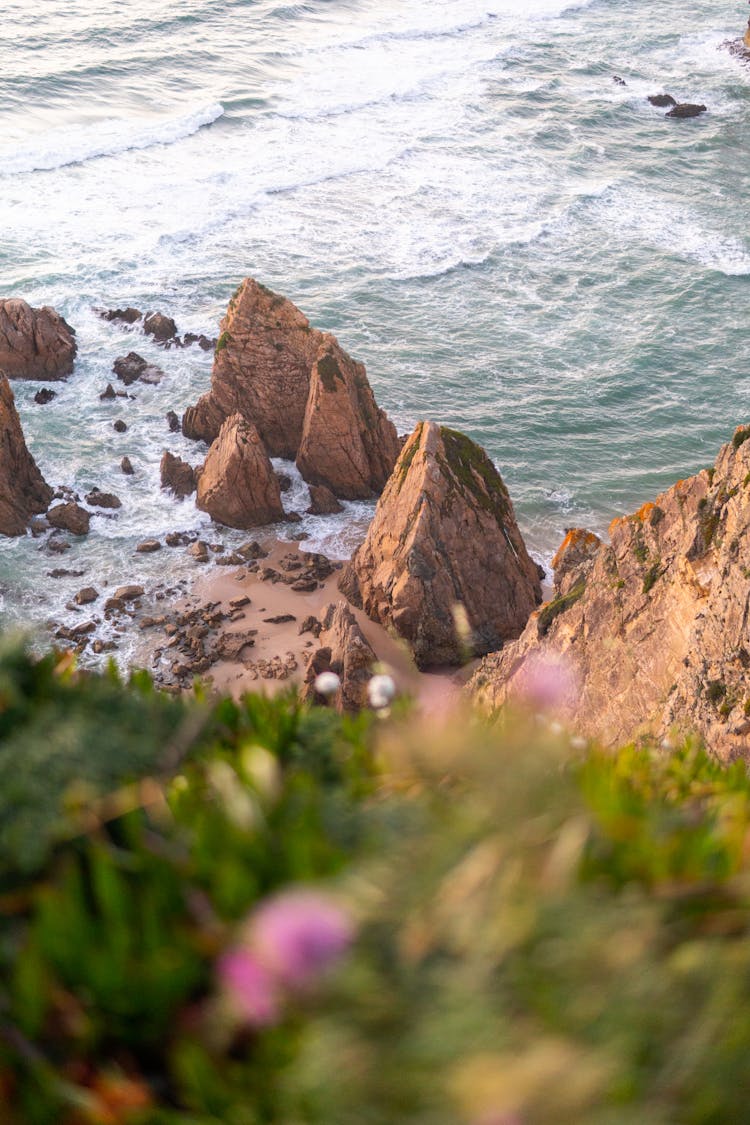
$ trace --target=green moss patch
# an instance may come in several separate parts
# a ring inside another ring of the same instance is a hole
[[[569,609],[582,597],[585,590],[585,581],[581,580],[566,594],[558,597],[547,603],[540,609],[538,620],[538,632],[540,637],[545,636],[556,618]]]
[[[336,380],[344,384],[344,378],[342,374],[338,362],[332,354],[328,353],[321,357],[317,364],[317,368],[321,382],[325,391],[333,394],[336,390]]]
[[[438,456],[438,460],[447,476],[452,479],[465,498],[494,517],[499,526],[503,527],[510,514],[510,497],[497,469],[482,448],[463,433],[442,426],[440,430],[446,456],[445,460]]]

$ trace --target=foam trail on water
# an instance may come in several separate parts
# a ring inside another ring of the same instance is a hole
[[[217,120],[225,112],[221,103],[212,103],[178,116],[172,116],[150,124],[130,120],[108,119],[91,124],[42,134],[32,145],[0,149],[0,174],[8,175],[55,169],[97,158],[150,147],[154,145],[168,145],[188,137]]]

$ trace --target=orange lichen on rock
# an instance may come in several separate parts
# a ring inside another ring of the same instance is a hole
[[[634,515],[633,518],[642,522],[646,521],[654,510],[656,505],[652,502],[645,502]]]
[[[598,546],[600,542],[599,538],[593,533],[581,528],[573,528],[568,530],[566,535],[552,560],[551,566],[553,570],[557,570],[561,564],[564,557],[569,551],[578,548],[592,548]]]

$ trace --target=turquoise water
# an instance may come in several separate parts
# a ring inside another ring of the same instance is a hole
[[[50,482],[116,490],[125,505],[116,519],[96,518],[90,539],[54,565],[79,566],[95,584],[182,571],[175,555],[133,560],[137,539],[181,527],[206,527],[191,503],[175,506],[158,491],[158,462],[164,447],[199,461],[199,449],[165,430],[164,411],[181,410],[208,386],[211,357],[195,350],[165,353],[96,319],[91,306],[133,304],[174,314],[180,329],[212,334],[238,280],[252,274],[288,296],[366,365],[377,397],[403,431],[425,416],[459,427],[484,444],[507,480],[525,536],[540,558],[549,558],[567,525],[597,529],[712,459],[735,425],[750,418],[750,353],[745,325],[750,261],[746,143],[750,72],[719,46],[744,28],[747,7],[734,0],[680,4],[497,0],[316,0],[295,4],[240,0],[103,4],[95,11],[81,0],[6,2],[0,101],[0,293],[57,306],[78,330],[81,352],[76,372],[49,407],[33,404],[34,384],[14,384],[29,443]],[[28,539],[0,544],[0,584],[8,617],[46,616],[81,583],[48,582],[50,558]],[[113,408],[98,402],[115,356],[133,348],[164,366],[167,378],[122,409],[130,428],[124,436],[112,433]],[[368,511],[357,505],[335,523],[310,523],[313,544],[344,555],[360,532]],[[701,119],[670,121],[645,98],[663,90],[710,107]],[[139,467],[127,483],[117,466],[126,452]]]

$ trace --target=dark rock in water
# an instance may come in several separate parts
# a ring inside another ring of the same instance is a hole
[[[307,510],[308,514],[319,515],[324,515],[337,514],[345,510],[330,490],[324,485],[310,485],[309,488],[311,503]]]
[[[99,595],[97,591],[94,587],[89,586],[79,590],[73,599],[76,605],[84,605],[89,604],[96,600]]]
[[[121,461],[120,466],[123,473],[127,475],[134,475],[134,469],[132,464],[130,460],[127,456],[124,456]]]
[[[8,298],[0,301],[0,370],[10,378],[37,379],[60,379],[72,373],[77,349],[74,331],[52,307],[33,308],[21,299]]]
[[[621,76],[617,75],[612,75],[612,79],[614,83],[620,86],[626,86],[626,82]]]
[[[198,344],[201,349],[205,351],[214,351],[218,342],[216,338],[209,338],[202,334],[198,337]]]
[[[182,347],[188,347],[195,343],[199,341],[199,336],[194,333],[189,332],[185,333],[182,339]]]
[[[93,488],[85,497],[87,503],[92,506],[113,509],[119,509],[122,505],[120,499],[114,494],[103,492],[97,488]]]
[[[113,427],[118,433],[122,433],[126,432],[128,428],[126,423],[122,420],[119,419],[113,423]]]
[[[157,342],[164,342],[168,340],[173,340],[177,334],[177,328],[174,320],[158,312],[147,314],[144,320],[144,332],[149,335],[152,335]]]
[[[707,106],[690,103],[678,103],[664,115],[669,118],[689,118],[696,117],[707,111]]]
[[[51,507],[47,513],[47,519],[52,527],[68,531],[75,535],[82,536],[88,533],[90,525],[90,514],[79,505],[73,502],[68,502]]]
[[[297,523],[301,522],[303,517],[298,511],[292,510],[284,515],[284,521],[291,523]]]
[[[276,476],[278,480],[280,492],[283,493],[288,492],[292,485],[292,479],[288,474],[281,472],[277,472]]]
[[[59,579],[65,577],[81,577],[86,572],[77,570],[73,570],[62,568],[56,568],[48,572],[47,571],[47,576],[53,579]]]
[[[131,351],[127,356],[116,358],[113,365],[113,370],[120,380],[127,386],[138,380],[148,365],[146,360],[137,353]]]
[[[191,465],[168,451],[164,451],[160,465],[161,487],[172,490],[178,498],[183,498],[193,493],[196,489],[196,482],[195,471]]]
[[[124,309],[119,309],[97,310],[97,314],[103,319],[110,322],[115,321],[119,321],[130,325],[140,320],[143,314],[137,309],[132,307],[128,307]]]
[[[100,394],[100,400],[104,401],[108,400],[112,400],[116,399],[117,395],[111,383],[108,383],[105,391]]]
[[[136,548],[136,552],[145,554],[149,553],[153,553],[161,549],[162,545],[158,539],[146,539],[138,544]]]
[[[166,420],[167,420],[170,432],[179,432],[181,427],[180,419],[174,410],[169,410],[166,415]]]
[[[674,106],[677,105],[676,99],[669,94],[663,93],[662,94],[650,95],[647,99],[651,105],[658,107]]]
[[[38,391],[34,397],[34,401],[38,404],[43,405],[52,401],[56,396],[56,392],[46,387]]]

